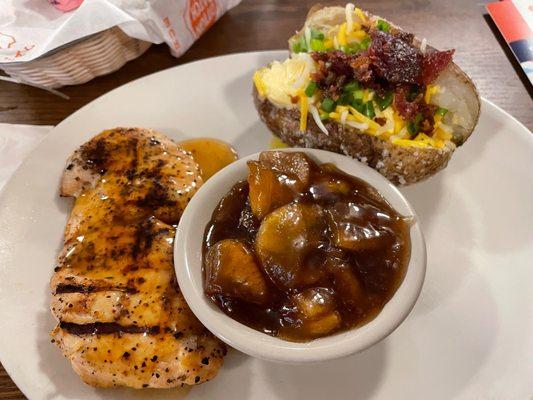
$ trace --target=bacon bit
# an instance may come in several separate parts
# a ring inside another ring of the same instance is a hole
[[[377,117],[373,120],[376,122],[381,126],[384,126],[386,124],[387,120],[385,118]]]
[[[452,58],[455,50],[451,50],[443,51],[438,51],[428,52],[424,58],[422,63],[421,82],[426,85],[434,81],[443,70],[452,62]]]
[[[397,31],[394,35],[396,37],[408,44],[411,45],[412,45],[414,39],[414,35],[410,33]]]
[[[411,43],[404,41],[402,36],[394,36],[388,33],[378,30],[374,30],[371,34],[372,42],[368,52],[372,63],[373,69],[377,76],[393,84],[409,83],[410,84],[417,84],[421,75],[423,56],[420,51],[411,45]]]
[[[353,60],[350,64],[354,71],[355,78],[361,83],[369,85],[372,85],[374,76],[371,66],[371,61],[370,57],[366,54],[362,54]]]
[[[291,102],[291,103],[296,104],[299,102],[299,96],[295,96],[289,95]]]
[[[433,125],[434,125],[429,118],[426,117],[421,123],[420,126],[421,131],[425,133],[431,133],[433,130]]]
[[[393,105],[397,112],[405,119],[410,119],[414,117],[417,113],[419,109],[419,105],[416,101],[410,102],[407,100],[406,93],[407,92],[403,87],[395,93]]]
[[[350,66],[350,62],[355,56],[346,54],[340,51],[332,51],[334,52],[311,53],[312,57],[317,64],[316,72],[312,74],[311,79],[317,83],[319,88],[324,91],[323,95],[337,101],[342,91],[342,86],[353,77],[353,71]]]
[[[328,52],[315,52],[311,53],[313,60],[321,65],[321,66],[326,67],[328,72],[332,72],[338,75],[346,75],[351,76],[353,72],[349,65],[351,61],[358,57],[359,55],[347,54],[339,50]]]
[[[433,117],[436,110],[437,106],[425,103],[422,99],[423,95],[421,93],[412,101],[407,101],[407,94],[409,91],[409,85],[405,85],[397,89],[394,98],[393,105],[397,112],[406,120],[413,120],[418,113],[422,114],[423,118],[420,124],[420,129],[422,132],[429,133],[433,131],[434,121]]]

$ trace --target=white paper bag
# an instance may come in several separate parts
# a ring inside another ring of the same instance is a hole
[[[155,43],[166,42],[176,57],[182,54],[213,24],[228,10],[238,4],[241,0],[85,0],[78,9],[65,13],[58,10],[46,0],[0,0],[0,64],[32,60],[63,45],[101,31],[117,26],[131,37]]]

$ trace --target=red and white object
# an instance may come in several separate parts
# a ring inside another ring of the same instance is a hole
[[[59,9],[50,6],[49,1],[2,0],[0,8],[0,65],[10,63],[30,61],[72,42],[117,26],[129,37],[157,44],[166,42],[176,57],[182,54],[228,10],[238,4],[241,0],[141,0],[133,1],[111,0],[93,0],[81,2],[78,8],[70,12],[62,12],[74,6],[81,1],[53,1]]]
[[[487,4],[487,9],[506,42],[509,46],[532,84],[533,82],[533,0],[506,0],[498,2]]]

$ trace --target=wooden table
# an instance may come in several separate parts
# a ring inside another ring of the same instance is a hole
[[[153,72],[198,59],[230,53],[265,49],[280,49],[286,47],[286,40],[303,21],[307,10],[316,0],[244,0],[242,4],[230,11],[180,59],[173,58],[165,45],[152,46],[148,52],[140,58],[129,63],[116,73],[96,79],[86,84],[62,89],[71,99],[64,100],[40,90],[20,85],[0,82],[0,122],[34,124],[56,124],[89,102],[116,87]],[[474,80],[482,96],[502,107],[531,129],[533,129],[533,109],[524,74],[517,75],[517,63],[509,61],[507,48],[500,45],[494,33],[494,25],[485,16],[484,0],[360,0],[358,4],[374,13],[396,22],[408,30],[425,37],[437,48],[456,48],[455,60]],[[0,366],[0,399],[19,399],[24,397]]]

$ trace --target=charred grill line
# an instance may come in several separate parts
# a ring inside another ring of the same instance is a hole
[[[90,285],[88,286],[72,284],[58,284],[55,290],[55,294],[74,293],[92,293],[102,291],[121,291],[130,294],[135,294],[139,291],[135,288],[127,286],[102,286]]]
[[[117,323],[100,323],[78,324],[60,321],[60,328],[65,330],[68,332],[79,336],[84,335],[107,334],[121,333],[144,334],[148,334],[152,335],[160,333],[160,327],[158,326],[145,327],[141,326],[123,326]]]

